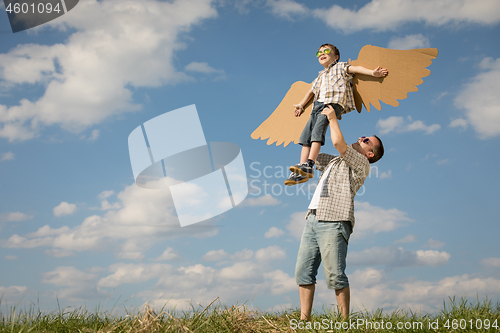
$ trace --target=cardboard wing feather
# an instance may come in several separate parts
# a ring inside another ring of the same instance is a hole
[[[388,70],[388,76],[380,78],[356,74],[353,80],[353,90],[357,112],[361,112],[363,106],[370,112],[370,104],[378,110],[381,109],[380,101],[393,106],[399,106],[398,100],[406,99],[408,92],[418,91],[417,86],[423,83],[422,78],[428,76],[431,72],[425,68],[432,63],[432,59],[437,58],[438,50],[434,48],[403,50],[395,50],[367,45],[360,50],[357,60],[351,61],[352,65],[373,69],[379,66]],[[293,105],[299,103],[311,87],[310,83],[300,81],[294,83],[276,109],[250,136],[254,139],[268,140],[266,144],[270,145],[274,143],[278,146],[283,143],[285,148],[292,141],[297,144],[301,133],[307,121],[312,108],[311,100],[300,117],[295,117]]]

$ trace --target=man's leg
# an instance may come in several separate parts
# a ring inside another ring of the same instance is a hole
[[[345,273],[348,242],[352,225],[348,221],[328,222],[320,221],[315,229],[318,239],[326,282],[329,289],[335,289],[339,310],[343,318],[347,318],[350,310],[350,292],[348,279]]]
[[[314,295],[315,289],[315,284],[312,284],[308,285],[299,285],[299,295],[301,307],[301,320],[308,320],[311,314]]]
[[[299,286],[299,294],[301,306],[301,319],[308,319],[311,313],[315,289],[316,278],[317,272],[321,262],[321,257],[319,253],[319,248],[316,239],[314,228],[316,221],[314,214],[310,214],[308,217],[302,233],[301,241],[297,257],[297,262],[295,270],[295,275],[296,281]]]
[[[341,314],[344,319],[347,319],[349,315],[350,301],[350,290],[349,286],[339,290],[335,290],[337,301],[338,306]]]

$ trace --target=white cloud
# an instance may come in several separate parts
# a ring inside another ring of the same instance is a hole
[[[421,22],[434,26],[473,24],[492,25],[500,22],[500,3],[495,0],[465,0],[461,1],[449,0],[442,0],[438,1],[430,0],[373,0],[360,8],[353,10],[347,9],[335,4],[328,8],[315,9],[312,12],[315,17],[324,20],[331,28],[347,33],[351,33],[366,29],[381,31],[394,30],[406,23]]]
[[[11,152],[6,152],[5,154],[4,152],[0,158],[0,162],[5,161],[14,160],[15,156],[15,154]]]
[[[435,124],[427,126],[420,120],[413,121],[409,115],[406,120],[402,117],[392,116],[386,119],[380,119],[376,125],[379,130],[380,134],[386,134],[392,132],[401,133],[413,131],[423,131],[427,134],[431,134],[435,132],[441,128],[440,124]]]
[[[500,267],[500,258],[495,258],[491,257],[493,258],[488,258],[481,260],[481,263],[486,266],[496,267]]]
[[[219,261],[224,259],[228,257],[228,253],[222,249],[218,250],[213,250],[209,251],[204,255],[203,255],[201,259],[207,261]]]
[[[97,299],[101,299],[107,295],[97,289],[96,283],[97,275],[94,273],[87,273],[79,270],[71,266],[62,266],[56,268],[54,271],[43,273],[42,283],[51,284],[58,288],[57,293],[57,297],[60,299],[65,299],[72,302],[79,302]]]
[[[160,256],[153,260],[156,261],[160,261],[177,260],[182,258],[180,254],[172,248],[170,247],[168,247]]]
[[[192,62],[185,66],[185,70],[188,71],[201,73],[208,74],[224,74],[224,70],[218,70],[208,65],[208,63],[204,62]]]
[[[458,127],[464,130],[468,127],[468,121],[462,118],[458,118],[453,120],[452,120],[448,126],[452,128],[456,128]]]
[[[305,217],[307,212],[295,212],[297,213],[293,213],[290,217],[290,220],[287,225],[286,227],[290,234],[294,237],[300,240],[306,221]]]
[[[141,106],[133,102],[131,87],[153,87],[168,83],[175,83],[188,79],[187,75],[176,70],[172,61],[175,51],[185,47],[179,39],[179,34],[189,31],[191,27],[217,15],[211,0],[178,0],[170,2],[148,0],[138,1],[127,0],[119,1],[103,1],[90,0],[80,2],[77,9],[45,25],[63,29],[75,29],[64,44],[44,45],[29,44],[21,45],[4,54],[0,54],[0,77],[6,85],[13,86],[26,83],[41,85],[45,88],[44,95],[37,100],[22,99],[18,105],[10,106],[0,105],[0,136],[12,141],[19,141],[31,139],[39,135],[42,128],[51,125],[58,125],[68,131],[79,132],[121,113],[139,111]],[[91,139],[97,136],[93,132]]]
[[[231,260],[232,259],[236,261],[243,261],[252,259],[254,255],[254,251],[250,250],[245,248],[245,249],[242,250],[237,252],[231,256]]]
[[[308,15],[309,11],[304,5],[296,2],[292,0],[267,0],[266,6],[270,7],[272,13],[276,16],[291,20],[293,16],[299,18]]]
[[[284,259],[286,258],[286,252],[279,246],[276,245],[272,246],[268,246],[270,247],[260,249],[255,252],[255,257],[257,261],[268,261]]]
[[[54,271],[43,273],[43,277],[42,282],[59,286],[78,286],[92,280],[96,279],[96,274],[83,272],[71,266],[60,266],[62,267],[57,267]]]
[[[81,224],[71,228],[66,226],[55,230],[49,226],[42,227],[36,232],[21,236],[16,234],[5,240],[1,241],[1,246],[11,248],[27,248],[46,247],[59,250],[74,251],[102,250],[109,248],[118,247],[117,257],[133,259],[143,259],[143,253],[158,241],[182,236],[199,237],[208,237],[218,234],[218,229],[209,227],[211,222],[205,222],[206,228],[181,228],[175,213],[173,202],[169,191],[144,189],[132,184],[117,195],[121,209],[115,210],[110,210],[102,215],[94,215],[86,217]]]
[[[264,235],[266,239],[267,238],[279,237],[282,236],[284,233],[285,232],[281,229],[275,227],[271,227],[268,231],[266,231]]]
[[[108,191],[104,191],[100,193],[97,197],[102,200],[103,199],[109,198],[110,196],[114,195],[114,191],[110,190],[106,190]]]
[[[415,235],[409,234],[403,238],[395,241],[394,243],[412,243],[417,242],[417,237]]]
[[[100,287],[107,287],[113,288],[121,284],[138,283],[148,281],[152,279],[161,277],[161,276],[170,274],[173,269],[171,265],[167,264],[129,264],[117,263],[119,264],[114,264],[109,267],[109,271],[114,272],[110,275],[100,279],[97,285]]]
[[[286,273],[280,270],[277,270],[269,273],[264,273],[264,277],[272,281],[270,288],[271,290],[271,294],[276,295],[283,294],[292,291],[297,291],[298,287],[295,280],[295,277],[291,277]]]
[[[18,212],[7,212],[0,214],[0,219],[1,221],[12,222],[18,222],[28,220],[33,218],[33,215],[29,215],[24,213]]]
[[[471,81],[462,88],[458,93],[454,101],[455,106],[460,109],[464,110],[467,121],[461,121],[457,120],[449,125],[465,127],[467,123],[471,124],[480,139],[486,139],[500,135],[500,94],[497,93],[500,91],[500,84],[497,79],[500,74],[500,58],[495,59],[491,58],[484,58],[478,67],[484,71],[469,80]]]
[[[435,267],[443,265],[445,265],[448,261],[451,256],[449,253],[443,251],[441,252],[433,250],[419,250],[416,252],[417,256],[417,262],[421,265],[429,265]]]
[[[15,297],[19,297],[26,293],[26,292],[28,288],[25,286],[12,286],[6,287],[0,286],[0,295],[2,295],[2,299],[3,298],[7,300]]]
[[[227,79],[227,77],[224,70],[222,69],[216,69],[212,67],[205,62],[192,62],[184,67],[187,72],[199,73],[212,76],[214,80],[219,81],[217,80],[222,80]]]
[[[431,238],[423,245],[430,248],[434,248],[436,249],[441,248],[445,246],[445,243]]]
[[[355,265],[385,265],[397,267],[410,266],[432,266],[436,267],[446,264],[451,256],[449,253],[429,250],[430,251],[425,251],[421,250],[415,251],[406,250],[402,248],[396,248],[390,246],[386,247],[374,247],[358,252],[354,252],[348,253],[348,259],[350,264]]]
[[[110,274],[101,278],[97,284],[99,288],[115,288],[124,284],[142,284],[148,281],[155,286],[150,289],[135,294],[154,307],[173,307],[177,305],[177,309],[189,309],[191,304],[207,303],[219,296],[223,304],[246,302],[256,295],[280,295],[297,290],[295,278],[280,270],[272,267],[276,264],[271,260],[280,260],[286,257],[285,251],[277,246],[272,246],[254,251],[245,249],[230,255],[223,250],[208,251],[201,259],[217,261],[228,258],[233,262],[219,262],[215,264],[221,268],[214,268],[207,265],[199,264],[177,267],[168,264],[122,263],[114,264],[109,267]]]
[[[392,170],[390,170],[386,172],[382,172],[379,177],[381,179],[388,178],[392,178]]]
[[[389,49],[407,50],[417,48],[429,48],[430,44],[429,39],[421,34],[417,34],[413,35],[408,35],[404,37],[400,38],[396,37],[391,38],[388,47]]]
[[[351,304],[356,309],[377,309],[382,308],[387,311],[392,311],[396,309],[411,309],[412,311],[433,312],[438,308],[442,308],[444,301],[449,301],[449,297],[458,297],[467,296],[474,302],[477,297],[481,299],[487,296],[500,294],[500,279],[489,277],[472,276],[467,274],[456,276],[446,277],[437,281],[428,281],[404,278],[400,280],[394,280],[385,271],[372,268],[367,268],[362,270],[357,270],[349,275],[352,294]]]
[[[60,217],[65,215],[69,215],[73,214],[76,210],[77,208],[75,204],[70,204],[66,202],[61,202],[60,204],[53,209],[53,213],[56,217]]]
[[[94,129],[88,139],[90,141],[96,141],[100,134],[100,131],[96,129]]]
[[[355,201],[355,214],[356,222],[352,236],[357,237],[362,237],[368,234],[373,234],[381,232],[385,232],[394,230],[411,222],[414,221],[408,217],[406,213],[394,208],[386,210],[380,207],[370,205],[368,202],[359,202]]]
[[[237,207],[252,206],[267,206],[278,205],[282,202],[269,194],[267,194],[256,198],[249,196]]]
[[[13,255],[6,255],[5,258],[7,260],[17,260],[18,258],[17,256]]]

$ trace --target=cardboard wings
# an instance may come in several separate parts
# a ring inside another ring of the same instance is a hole
[[[353,80],[353,90],[357,112],[361,112],[363,105],[370,112],[370,104],[378,110],[381,109],[380,101],[393,106],[399,106],[398,100],[406,99],[408,92],[418,91],[417,86],[423,83],[422,78],[428,76],[431,72],[426,68],[438,54],[438,49],[432,48],[405,50],[396,50],[367,45],[359,51],[358,59],[351,62],[352,65],[373,69],[379,66],[388,70],[388,76],[380,78],[356,74]],[[268,140],[266,144],[270,145],[274,143],[278,146],[283,143],[285,148],[290,142],[298,143],[299,138],[312,110],[312,98],[304,108],[305,112],[299,117],[294,117],[293,105],[299,103],[311,87],[310,83],[300,81],[293,84],[277,108],[250,136],[254,139]]]

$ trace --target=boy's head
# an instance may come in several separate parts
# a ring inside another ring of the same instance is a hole
[[[332,44],[325,44],[321,45],[316,54],[321,65],[322,65],[326,68],[332,63],[339,60],[340,58],[340,53],[338,49]]]

